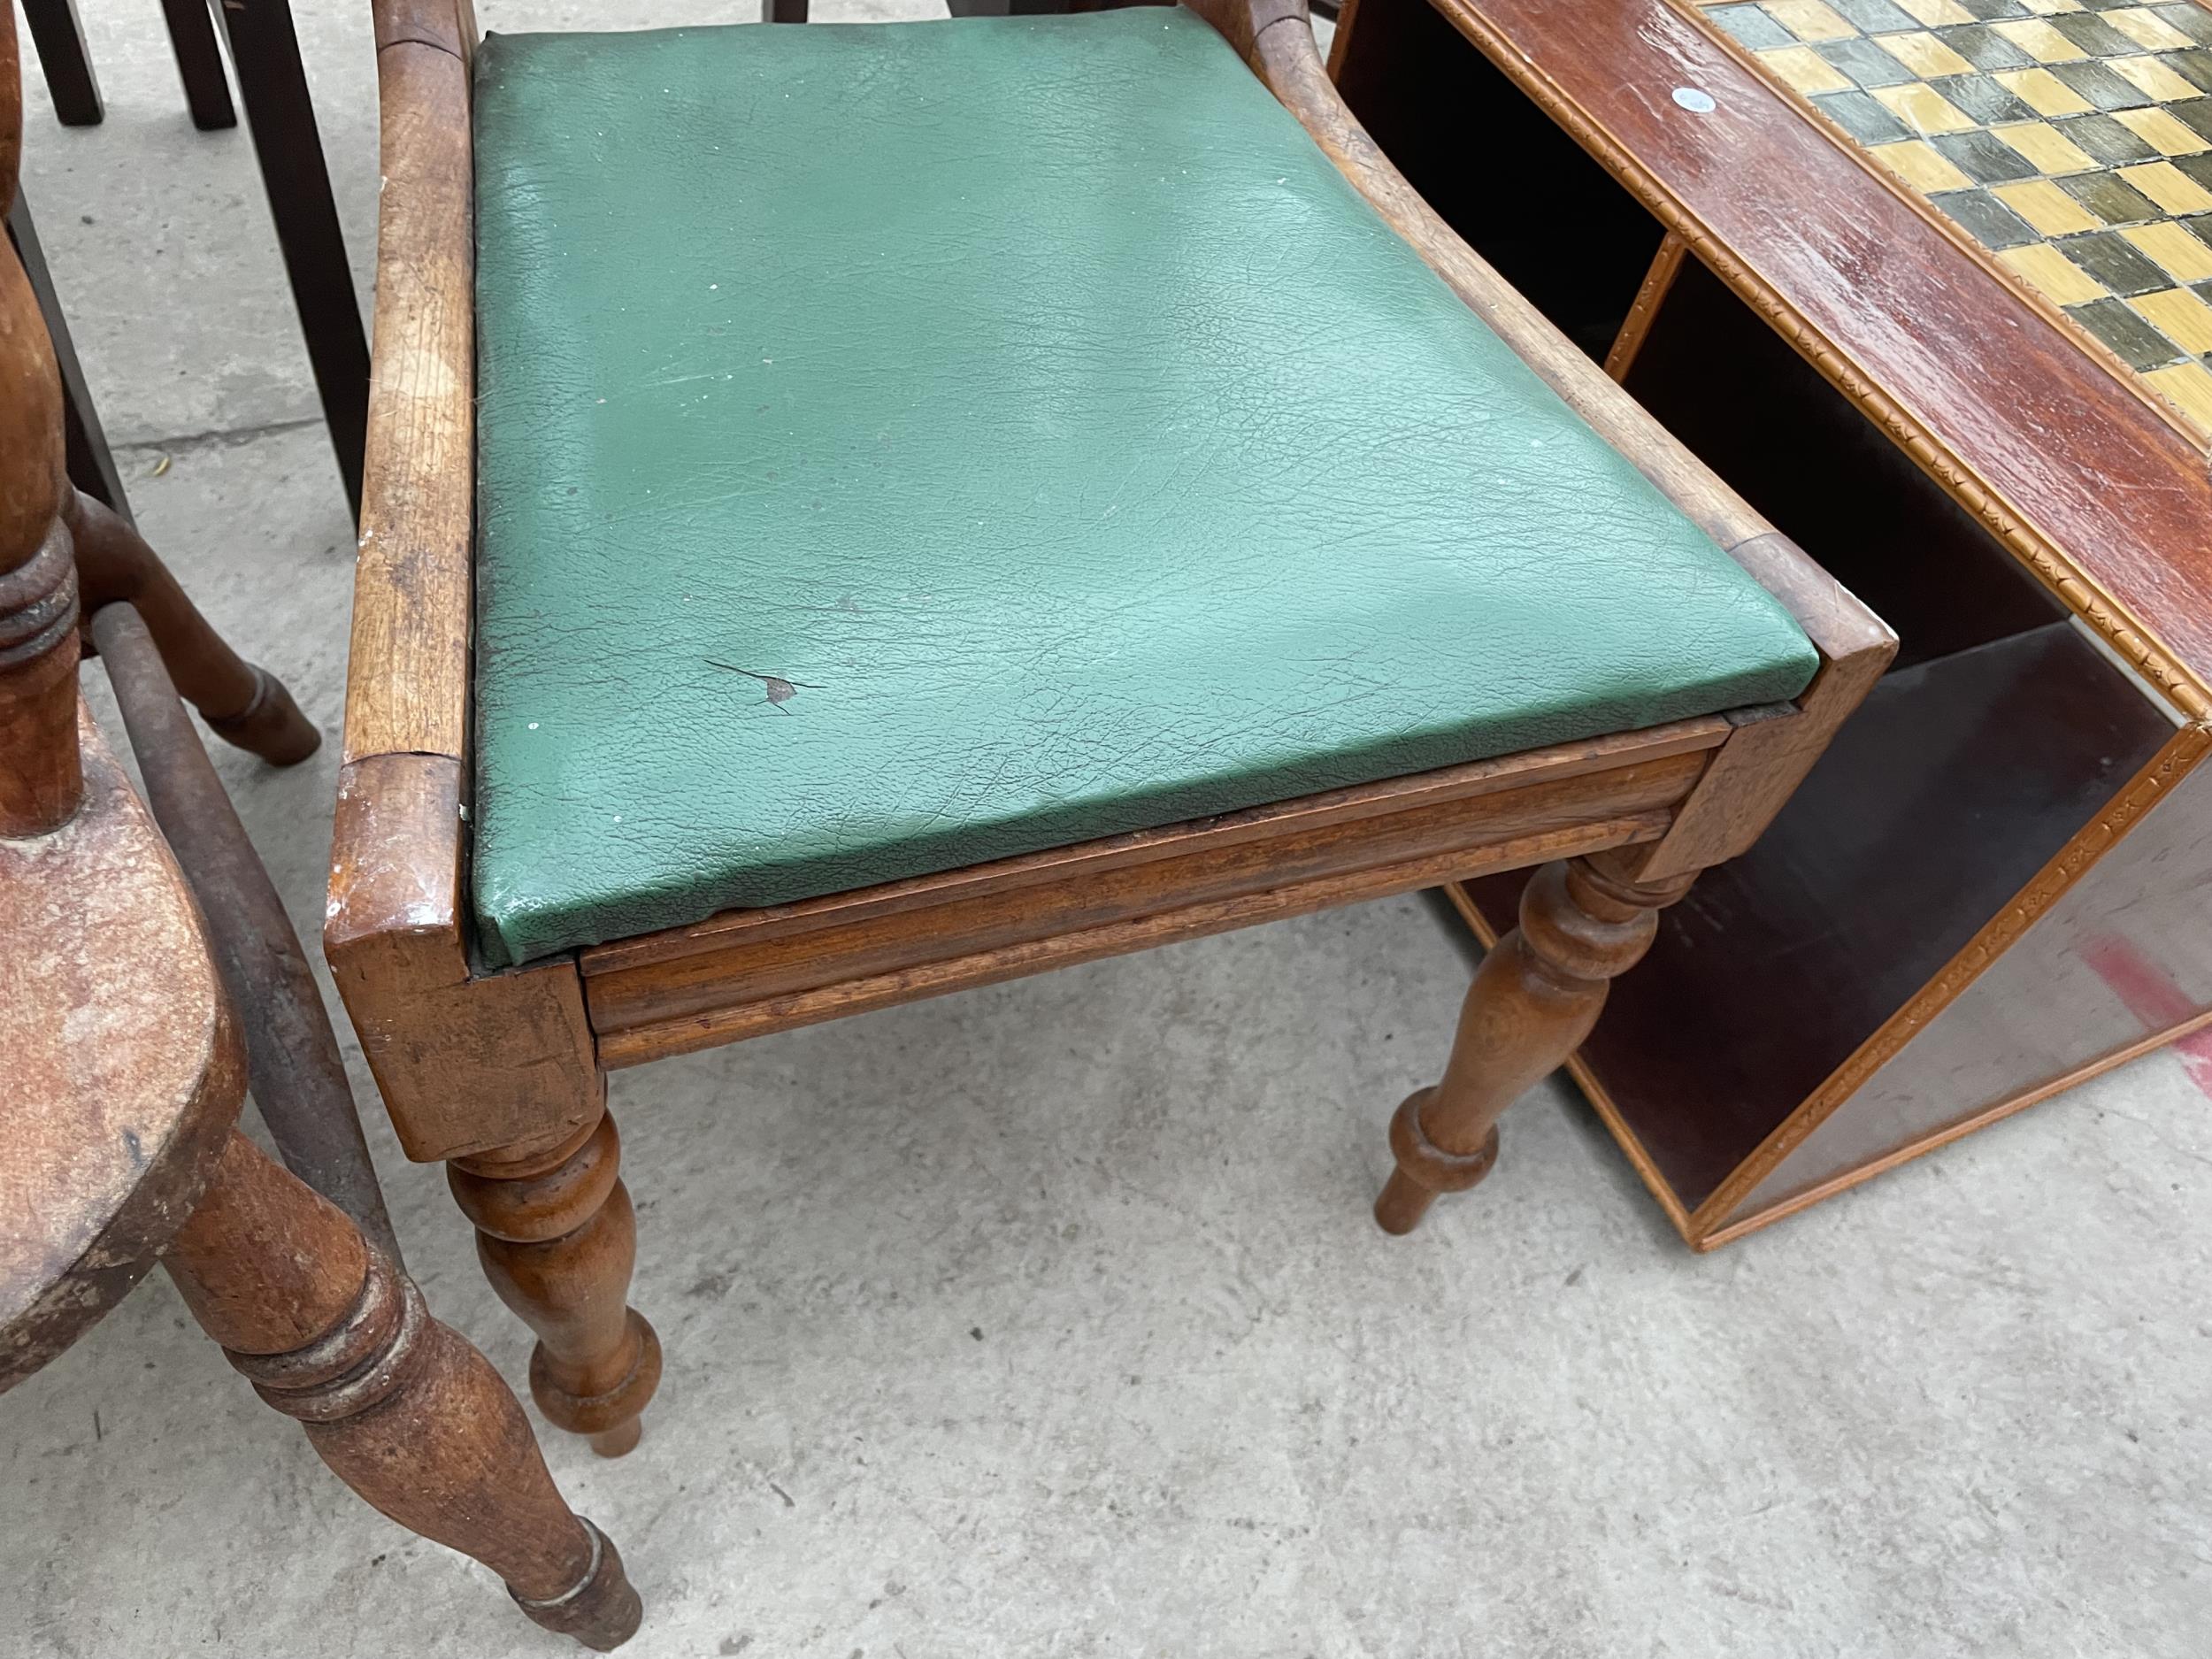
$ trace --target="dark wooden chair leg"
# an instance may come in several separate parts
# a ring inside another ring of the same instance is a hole
[[[347,497],[357,520],[360,508],[369,374],[368,344],[288,0],[253,0],[251,4],[218,6],[216,12],[225,35],[315,380]]]
[[[539,1337],[529,1371],[533,1397],[549,1421],[586,1436],[599,1455],[616,1457],[634,1448],[641,1436],[640,1416],[657,1386],[662,1362],[658,1338],[649,1323],[626,1302],[635,1257],[634,1217],[627,1190],[619,1177],[619,1141],[612,1118],[603,1114],[595,1124],[559,1141],[454,1160],[448,1167],[454,1199],[477,1228],[480,1260],[497,1294]]]
[[[568,1508],[550,1478],[520,1406],[489,1363],[459,1335],[428,1314],[418,1289],[366,1242],[342,1214],[234,1132],[197,1208],[173,1240],[165,1263],[198,1322],[273,1408],[301,1421],[318,1455],[356,1493],[397,1524],[480,1561],[499,1575],[529,1618],[600,1652],[613,1649],[636,1631],[641,1610],[613,1544]]]
[[[227,129],[238,124],[207,0],[161,0],[168,32],[195,127],[204,131]]]
[[[761,20],[764,22],[795,23],[803,24],[809,20],[809,0],[762,0]]]
[[[71,482],[131,521],[131,513],[119,475],[98,419],[36,229],[27,195],[19,188],[7,212],[7,233],[24,268],[49,334],[60,375],[64,403],[65,460]]]
[[[299,938],[177,695],[146,624],[128,603],[112,603],[93,614],[89,626],[140,765],[149,803],[199,903],[211,954],[245,1034],[255,1102],[288,1169],[342,1210],[396,1268],[404,1264],[370,1156],[336,1039]]]
[[[949,13],[956,18],[1000,17],[1019,15],[1049,15],[1064,13],[1072,9],[1070,0],[947,0]]]
[[[1409,1096],[1391,1120],[1390,1142],[1397,1166],[1374,1207],[1377,1221],[1387,1233],[1404,1233],[1415,1227],[1437,1195],[1471,1188],[1488,1173],[1498,1154],[1497,1118],[1517,1098],[1562,1064],[1589,1033],[1604,1005],[1609,982],[1640,961],[1656,934],[1657,910],[1680,899],[1695,878],[1686,875],[1646,885],[1623,878],[1617,857],[1602,854],[1547,865],[1525,889],[1517,927],[1501,939],[1477,972],[1463,1005],[1450,1058],[1440,1083]]]
[[[22,0],[23,8],[59,122],[65,126],[96,126],[104,120],[104,106],[73,0]]]
[[[111,604],[127,603],[142,616],[179,691],[193,703],[219,737],[276,765],[292,765],[313,753],[321,742],[319,731],[301,712],[286,687],[266,671],[239,657],[200,614],[159,558],[128,523],[81,491],[63,513],[73,539],[84,611],[88,616]]]

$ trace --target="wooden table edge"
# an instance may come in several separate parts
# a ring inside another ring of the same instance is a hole
[[[2200,676],[2151,628],[2075,560],[2025,512],[1939,437],[1932,425],[1881,386],[1847,353],[1724,243],[1690,207],[1665,187],[1608,127],[1525,54],[1494,24],[1463,0],[1428,0],[1438,13],[1591,156],[1737,296],[1993,534],[2021,558],[2038,579],[2185,716],[2193,720],[2212,716],[2212,675]],[[1331,66],[1340,65],[1356,17],[1357,0],[1340,13]],[[1782,96],[1761,72],[1747,69],[1766,96]],[[1703,38],[1732,46],[1708,27],[1687,18]],[[1824,121],[1810,122],[1831,148],[1839,148]],[[1884,179],[1885,193],[1899,196]]]

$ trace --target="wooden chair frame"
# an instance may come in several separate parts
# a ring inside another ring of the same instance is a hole
[[[1792,612],[1821,654],[1817,676],[1796,701],[1543,749],[800,902],[735,912],[494,974],[471,964],[465,883],[474,469],[470,60],[476,33],[465,0],[374,0],[381,98],[383,188],[365,501],[326,951],[407,1153],[447,1162],[495,1287],[540,1335],[532,1386],[547,1416],[612,1455],[630,1447],[660,1363],[650,1326],[623,1305],[635,1246],[603,1089],[607,1070],[1059,965],[1494,871],[1557,861],[1532,886],[1522,922],[1479,973],[1444,1081],[1402,1106],[1391,1133],[1399,1167],[1377,1207],[1383,1225],[1403,1232],[1437,1193],[1471,1186],[1490,1167],[1497,1113],[1577,1047],[1601,1005],[1606,980],[1632,964],[1696,872],[1748,847],[1886,665],[1896,644],[1887,629],[1654,422],[1449,230],[1374,147],[1327,81],[1302,0],[1192,0],[1384,218],[1542,378]]]

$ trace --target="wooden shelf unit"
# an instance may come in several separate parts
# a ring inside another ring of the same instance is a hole
[[[1651,956],[1616,986],[1606,1016],[1571,1069],[1686,1240],[1701,1250],[1728,1241],[2212,1020],[2212,786],[2193,774],[2212,736],[2189,710],[2136,671],[1964,501],[1851,393],[1847,355],[1810,350],[1670,232],[1669,203],[1641,198],[1600,142],[1530,94],[1543,68],[1503,50],[1499,14],[1564,13],[1539,1],[1358,0],[1340,29],[1333,73],[1375,139],[1459,232],[1758,509],[1886,618],[1903,640],[1899,660],[1761,842],[1666,912]],[[1524,877],[1463,883],[1448,895],[1486,947],[1510,922]]]

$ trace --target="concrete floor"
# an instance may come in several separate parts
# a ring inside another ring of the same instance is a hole
[[[1389,1109],[1440,1063],[1464,972],[1419,908],[1403,900],[1281,925],[769,1039],[615,1079],[643,1248],[634,1298],[666,1338],[669,1372],[641,1449],[614,1464],[549,1433],[547,1455],[572,1501],[618,1538],[649,1611],[634,1655],[907,1659],[977,1655],[2200,1655],[2212,1649],[2212,1109],[2174,1057],[2158,1055],[1709,1259],[1682,1249],[1588,1113],[1555,1086],[1515,1110],[1496,1176],[1409,1240],[1386,1240],[1367,1221]],[[189,129],[151,0],[88,7],[109,122],[66,133],[29,75],[26,170],[88,369],[144,525],[215,618],[334,733],[341,705],[351,538],[244,137]],[[157,1278],[61,1361],[0,1402],[0,1649],[37,1655],[557,1654],[480,1569],[401,1532],[352,1500],[227,1367]],[[358,1064],[356,1081],[412,1263],[434,1305],[519,1380],[527,1343],[482,1285],[440,1175],[399,1159]],[[366,0],[296,4],[363,288],[373,244],[374,133]],[[219,760],[305,935],[318,926],[335,764],[330,752],[280,774],[222,749]],[[596,9],[542,0],[478,0],[488,27],[574,26]],[[704,0],[658,0],[652,20],[711,17]]]

